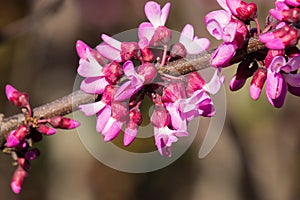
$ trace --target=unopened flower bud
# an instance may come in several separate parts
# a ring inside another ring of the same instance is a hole
[[[18,166],[18,167],[15,171],[12,178],[11,183],[11,187],[12,191],[16,194],[19,194],[21,192],[21,188],[23,184],[25,178],[27,174],[27,172],[20,166]]]
[[[260,68],[254,73],[253,78],[250,85],[250,95],[253,100],[257,100],[259,97],[261,93],[261,91],[267,77],[267,70],[264,68]]]
[[[237,12],[236,16],[240,19],[245,21],[246,20],[252,20],[257,17],[257,8],[256,4],[251,2],[252,3],[247,4],[246,2],[241,1],[239,6],[240,7],[236,8],[236,14]]]
[[[178,42],[173,45],[172,46],[170,54],[171,57],[176,59],[179,58],[177,59],[184,58],[187,54],[187,53],[186,49],[184,45]]]
[[[123,74],[124,74],[121,66],[116,62],[114,61],[104,67],[103,70],[105,78],[108,82],[112,84],[116,84],[116,82],[120,79]]]
[[[8,148],[14,147],[20,144],[20,143],[26,136],[29,132],[29,130],[28,126],[27,126],[23,124],[22,124],[15,130],[11,131],[7,138],[6,144]]]
[[[232,91],[236,91],[242,88],[246,82],[246,79],[244,78],[237,78],[237,75],[234,75],[231,80],[230,83],[230,90]]]
[[[120,54],[121,54],[122,61],[125,61],[133,59],[137,59],[139,56],[139,47],[137,43],[135,42],[122,42],[121,45],[121,50]]]
[[[30,161],[33,160],[35,160],[38,156],[39,158],[40,153],[39,149],[35,148],[33,149],[31,149],[27,151],[24,155],[25,159]]]
[[[15,88],[8,84],[7,86],[6,84],[6,95],[9,101],[15,105],[15,106],[20,108],[21,107],[29,107],[29,99],[27,94],[26,93],[22,93],[16,90]]]
[[[73,129],[79,126],[81,124],[75,120],[68,118],[67,118],[60,116],[56,116],[54,117],[53,117],[49,119],[49,123],[55,128],[68,129]]]
[[[39,132],[46,135],[52,135],[56,133],[56,130],[55,129],[50,127],[43,124],[38,124],[40,125],[36,128],[38,132]]]
[[[152,38],[150,42],[150,45],[154,46],[154,47],[158,46],[162,46],[166,44],[171,40],[172,36],[172,31],[164,26],[161,26],[157,27]]]
[[[157,75],[157,71],[155,66],[153,65],[155,64],[149,63],[145,63],[141,65],[140,65],[137,71],[138,71],[138,74],[142,75],[144,78],[144,82],[145,84],[150,83],[155,79]]]

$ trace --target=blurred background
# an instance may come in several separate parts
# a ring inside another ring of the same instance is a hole
[[[221,137],[211,153],[202,160],[197,157],[209,120],[205,118],[199,127],[198,134],[192,145],[184,155],[172,164],[158,171],[141,174],[133,174],[116,171],[102,164],[92,157],[81,143],[76,131],[61,131],[37,144],[41,151],[41,156],[32,163],[32,167],[20,195],[14,195],[10,188],[10,180],[15,168],[11,165],[12,160],[9,156],[0,154],[0,199],[21,200],[64,200],[75,199],[94,200],[98,199],[111,200],[141,199],[204,200],[289,200],[300,199],[300,126],[299,119],[300,103],[297,97],[288,95],[284,107],[276,110],[268,103],[264,94],[255,102],[249,98],[249,84],[240,91],[231,93],[228,89],[228,82],[235,71],[233,67],[223,70],[226,76],[227,114],[225,125]],[[83,40],[92,47],[100,43],[100,34],[105,33],[111,35],[136,27],[146,19],[143,10],[146,0],[21,0],[0,1],[0,87],[2,92],[0,96],[0,112],[8,116],[19,112],[5,100],[4,87],[9,83],[18,89],[29,93],[32,108],[57,99],[72,92],[78,63],[75,47],[76,40]],[[171,29],[180,31],[187,22],[193,25],[198,36],[212,39],[211,49],[219,44],[207,34],[203,20],[206,13],[220,8],[216,1],[200,0],[171,0],[172,5],[167,25]],[[275,5],[273,0],[256,0],[259,10],[260,21],[262,27],[269,9]],[[158,1],[163,6],[167,1]]]

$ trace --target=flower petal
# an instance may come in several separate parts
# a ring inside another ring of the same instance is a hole
[[[101,133],[105,126],[111,115],[111,106],[107,106],[100,112],[99,113],[97,119],[96,128],[97,132]]]
[[[192,41],[194,37],[194,29],[192,25],[188,24],[186,24],[182,30],[181,33],[179,40],[179,42],[185,45],[186,44],[190,43],[190,41]]]
[[[96,48],[99,53],[105,57],[113,61],[120,62],[122,61],[121,55],[119,50],[116,49],[107,44],[101,44],[96,47]]]
[[[266,90],[267,96],[271,99],[277,99],[280,95],[282,91],[282,88],[284,84],[284,81],[282,75],[279,73],[272,72],[269,68],[267,75],[266,86]]]
[[[80,59],[79,63],[79,67],[78,67],[77,71],[80,76],[87,77],[93,77],[102,76],[104,75],[102,69],[102,67],[95,59],[88,50],[86,53],[88,60],[84,59]]]
[[[147,22],[144,22],[140,24],[138,30],[138,35],[139,39],[145,38],[149,41],[151,41],[152,38],[155,32],[155,29],[151,23]]]
[[[216,49],[211,58],[211,65],[217,67],[225,67],[229,65],[229,61],[232,59],[235,54],[237,47],[236,42],[230,43],[225,43],[225,42],[222,44]]]
[[[107,105],[104,102],[100,101],[96,102],[82,105],[79,106],[79,109],[87,116],[91,116],[95,114],[104,108]]]
[[[151,23],[154,27],[157,27],[161,25],[161,8],[159,4],[153,1],[150,1],[145,4],[145,6],[144,11],[146,15],[146,16]]]
[[[117,137],[121,130],[124,123],[125,122],[120,122],[115,119],[116,118],[110,117],[106,124],[105,125],[104,130],[103,128],[102,133],[104,137],[103,141],[104,140],[106,142],[110,141]]]
[[[120,51],[121,51],[121,42],[105,34],[102,34],[101,37],[103,41],[112,47]]]
[[[168,17],[169,12],[171,4],[169,3],[170,2],[166,3],[164,7],[163,7],[161,11],[161,15],[160,20],[161,26],[164,26]]]
[[[287,84],[284,82],[282,86],[282,89],[280,94],[277,98],[273,99],[267,94],[267,97],[269,101],[273,106],[277,108],[281,108],[283,106],[285,98],[287,91]]]
[[[216,94],[219,90],[224,82],[225,77],[223,76],[220,77],[219,74],[219,69],[216,69],[214,74],[209,83],[205,84],[203,87],[203,89],[207,92],[211,94]]]
[[[88,77],[83,80],[80,86],[80,89],[85,92],[91,94],[102,94],[106,86],[110,84],[104,79],[106,78],[102,77]]]

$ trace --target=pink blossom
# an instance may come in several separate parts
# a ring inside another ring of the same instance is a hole
[[[182,45],[183,44],[186,50],[188,55],[193,55],[198,54],[204,51],[205,50],[207,50],[210,44],[210,41],[206,38],[199,38],[196,36],[194,36],[194,29],[192,25],[188,24],[183,28],[183,29],[180,36],[179,41]]]
[[[123,68],[125,74],[129,80],[121,85],[118,89],[115,95],[115,100],[118,101],[122,101],[129,98],[139,90],[143,87],[144,84],[147,84],[152,82],[156,76],[157,74],[155,66],[151,63],[145,63],[140,66],[139,65],[138,71],[137,73],[134,67],[134,65],[132,61],[128,61],[124,63]]]
[[[259,40],[264,43],[265,43],[267,48],[277,50],[284,49],[287,47],[293,46],[297,44],[299,38],[299,34],[298,30],[288,25],[285,25],[281,27],[272,32],[268,32],[259,36]]]
[[[172,4],[168,3],[161,9],[160,5],[153,1],[150,1],[145,4],[145,12],[146,16],[150,22],[145,22],[141,23],[138,29],[138,33],[139,39],[147,38],[148,43],[150,45],[156,46],[162,44],[166,44],[171,38],[172,32],[164,26],[166,22],[171,5]]]
[[[138,127],[142,122],[142,116],[139,109],[138,108],[134,108],[129,111],[129,119],[126,125],[125,131],[124,132],[124,136],[123,140],[124,146],[127,146],[132,143],[134,139],[135,139],[138,132]]]
[[[103,68],[92,55],[90,51],[86,49],[86,59],[81,58],[79,62],[79,66],[77,70],[79,75],[86,77],[82,82],[80,86],[81,90],[87,93],[96,94],[102,94],[104,90],[104,89],[109,83],[105,78],[103,70]]]
[[[298,56],[291,58],[287,63],[284,56],[275,56],[268,69],[266,83],[266,93],[269,101],[273,106],[278,108],[282,107],[287,92],[290,87],[288,86],[291,86],[291,88],[299,88],[300,86],[300,78],[299,74],[295,74],[291,73],[299,69],[300,67],[298,64],[300,61],[300,56]],[[300,95],[300,93],[296,93],[296,95]],[[296,90],[292,90],[293,93]]]
[[[188,136],[188,132],[185,130],[173,130],[168,127],[170,123],[170,115],[166,109],[161,105],[155,105],[154,111],[151,117],[151,123],[153,124],[154,128],[154,133],[155,143],[161,155],[171,157],[172,153],[172,143],[176,142],[178,139],[178,137]]]
[[[135,42],[121,42],[105,34],[102,34],[101,37],[105,43],[103,44],[98,45],[96,48],[100,53],[101,54],[107,58],[113,61],[122,62],[138,57],[139,49],[138,44]]]

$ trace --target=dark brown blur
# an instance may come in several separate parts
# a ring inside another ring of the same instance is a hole
[[[299,118],[300,98],[288,95],[283,109],[275,109],[268,103],[264,93],[257,102],[251,101],[249,93],[249,83],[239,92],[229,92],[228,83],[234,72],[234,67],[224,69],[226,77],[227,116],[223,132],[217,144],[209,155],[203,159],[199,159],[198,154],[209,120],[202,119],[196,139],[188,150],[182,157],[166,168],[153,172],[141,174],[133,174],[116,171],[102,164],[92,157],[81,143],[76,131],[61,131],[50,137],[46,137],[37,145],[41,150],[41,156],[33,163],[20,195],[14,195],[10,188],[10,180],[15,168],[11,165],[12,159],[6,155],[0,154],[0,200],[67,200],[71,199],[94,200],[150,200],[154,199],[177,200],[287,200],[300,199],[300,127]],[[0,92],[0,112],[8,116],[19,112],[5,99],[4,86],[9,83],[21,91],[28,92],[33,107],[49,102],[72,92],[78,64],[78,57],[75,50],[75,43],[79,38],[93,47],[98,44],[102,33],[113,35],[123,31],[135,28],[145,20],[144,7],[145,0],[24,0],[0,0]],[[196,35],[212,39],[211,48],[219,44],[208,35],[203,20],[206,13],[220,8],[215,0],[173,0],[167,25],[171,29],[180,31],[186,23],[194,24]],[[269,9],[275,5],[273,0],[256,0],[258,7],[262,27]],[[157,1],[163,5],[168,1]]]

